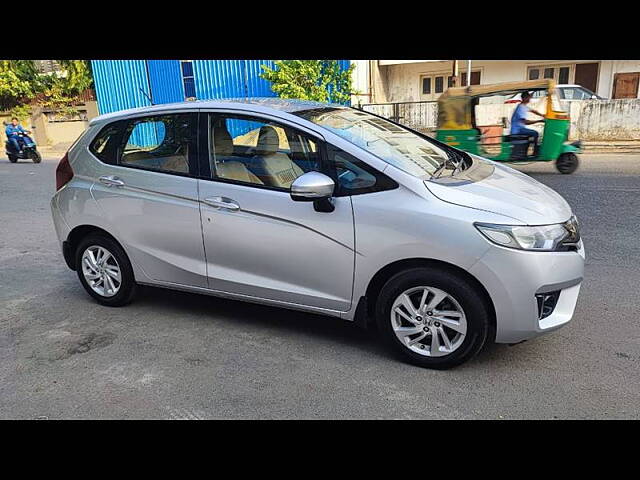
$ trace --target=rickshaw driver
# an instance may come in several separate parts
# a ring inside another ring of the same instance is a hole
[[[511,135],[526,135],[530,141],[531,137],[533,137],[534,150],[533,155],[537,158],[539,145],[538,144],[538,138],[539,134],[536,130],[530,129],[524,126],[539,123],[544,123],[544,114],[532,109],[527,106],[531,99],[531,95],[528,91],[521,94],[521,102],[516,108],[511,119]],[[543,118],[542,120],[528,120],[527,117],[528,112],[531,112]]]

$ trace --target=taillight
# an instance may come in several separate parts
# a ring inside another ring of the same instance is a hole
[[[72,179],[74,174],[68,159],[68,154],[66,153],[58,165],[56,169],[56,190],[58,190],[68,183]]]

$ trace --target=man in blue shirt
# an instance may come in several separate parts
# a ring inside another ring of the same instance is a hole
[[[524,126],[543,122],[544,124],[544,115],[535,110],[531,109],[527,106],[531,99],[531,95],[528,91],[521,94],[521,102],[516,108],[511,119],[511,135],[525,135],[530,138],[533,137],[534,151],[534,156],[537,156],[538,144],[537,142],[539,134],[536,130],[530,129]],[[528,120],[527,117],[529,111],[543,118],[542,120]]]
[[[21,152],[21,147],[19,141],[19,137],[18,133],[22,133],[27,134],[31,131],[26,131],[19,123],[18,119],[13,116],[11,124],[6,126],[5,132],[9,141],[13,147],[16,152]]]

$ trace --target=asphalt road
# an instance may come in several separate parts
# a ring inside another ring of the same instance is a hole
[[[341,320],[160,289],[144,288],[133,305],[116,309],[99,306],[87,295],[66,265],[58,248],[49,209],[57,159],[45,159],[42,164],[0,162],[0,418],[189,418],[309,418],[488,419],[640,418],[640,155],[584,155],[581,169],[570,177],[556,173],[550,164],[518,167],[561,193],[570,202],[580,221],[587,254],[586,275],[573,322],[561,330],[516,346],[491,345],[471,362],[450,371],[431,371],[404,364],[391,355],[372,332],[364,332]]]

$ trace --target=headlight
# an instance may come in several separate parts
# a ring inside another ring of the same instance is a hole
[[[516,226],[495,224],[475,223],[476,228],[486,237],[492,242],[502,246],[524,250],[541,251],[550,251],[575,249],[575,246],[580,239],[577,222],[575,216],[568,221],[561,224],[557,224],[536,226]]]

